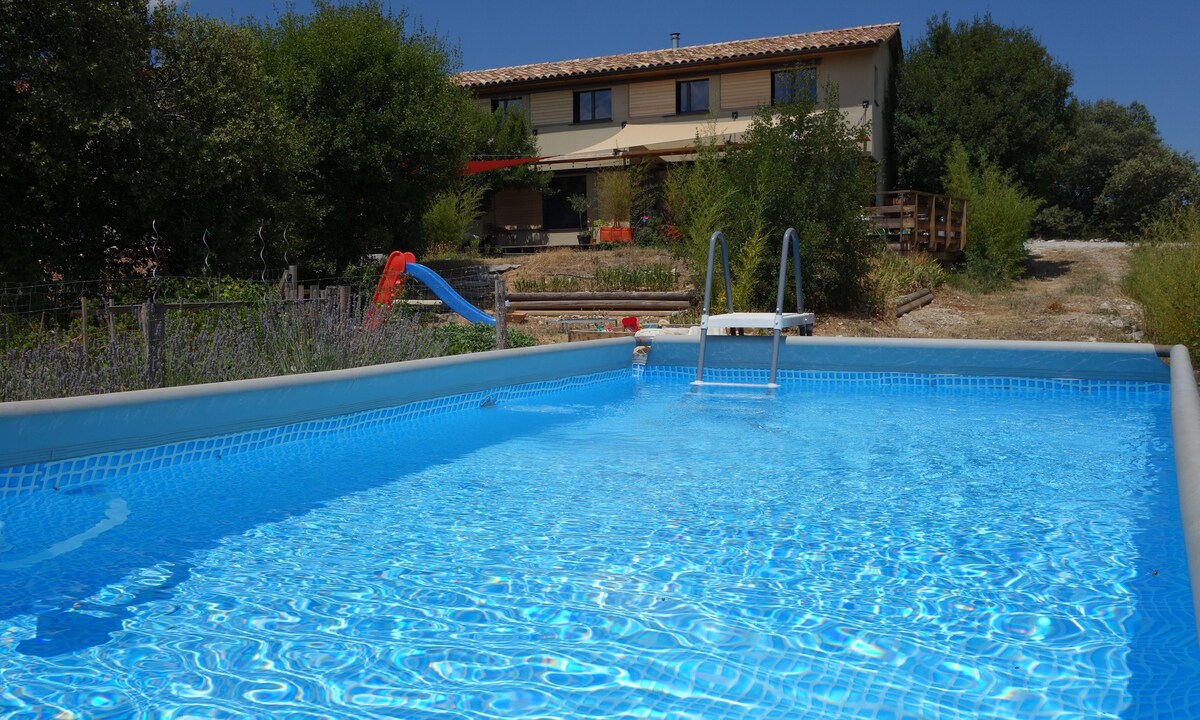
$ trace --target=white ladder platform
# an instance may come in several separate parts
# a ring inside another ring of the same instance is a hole
[[[708,328],[747,328],[780,329],[801,326],[810,326],[815,323],[814,313],[796,313],[792,312],[779,314],[762,312],[734,312],[709,316],[701,325]]]
[[[753,388],[754,389],[777,389],[781,386],[777,383],[772,382],[764,384],[760,383],[747,383],[727,382],[705,381],[697,380],[690,383],[691,386],[702,387],[706,386],[711,387]]]

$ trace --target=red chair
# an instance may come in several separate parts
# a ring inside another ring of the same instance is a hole
[[[637,332],[640,328],[638,320],[635,316],[630,316],[628,317],[621,318],[621,326],[623,330],[628,331]]]

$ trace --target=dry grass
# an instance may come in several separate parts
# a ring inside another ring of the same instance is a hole
[[[511,257],[490,260],[494,264],[520,264],[518,268],[505,274],[509,287],[524,281],[535,281],[546,278],[571,278],[590,279],[595,277],[598,268],[609,269],[635,270],[649,266],[660,266],[672,269],[681,280],[688,277],[683,261],[672,256],[668,251],[655,248],[623,247],[609,250],[595,250],[557,249],[521,256],[515,260]]]
[[[1007,290],[992,292],[947,284],[936,290],[934,302],[898,319],[857,314],[818,314],[815,334],[825,336],[904,337],[1033,340],[1100,341],[1129,341],[1141,338],[1141,307],[1122,291],[1122,282],[1129,269],[1130,249],[1118,243],[1088,243],[1050,242],[1030,244],[1029,273]],[[612,251],[555,250],[503,262],[518,262],[522,266],[506,275],[510,278],[562,275],[593,276],[596,266],[637,268],[650,263],[669,263],[684,276],[682,263],[665,251],[630,247]],[[545,343],[566,341],[566,329],[553,318],[530,316],[519,327]],[[695,322],[695,312],[673,315],[638,314],[641,322]],[[617,320],[612,315],[578,313],[574,316]]]

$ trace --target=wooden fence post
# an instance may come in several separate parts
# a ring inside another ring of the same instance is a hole
[[[114,304],[113,299],[108,297],[107,302],[107,319],[110,347],[116,343],[116,334],[115,315],[112,309]]]
[[[350,315],[350,301],[351,299],[350,286],[338,286],[337,290],[338,298],[338,307],[340,316],[344,318]]]
[[[298,300],[298,266],[294,265],[288,265],[288,274],[286,290],[286,300]]]
[[[88,354],[88,328],[87,297],[80,297],[81,309],[81,344],[84,355]]]
[[[145,359],[146,363],[145,378],[147,387],[152,388],[162,387],[165,376],[165,360],[163,342],[165,331],[165,318],[166,310],[165,306],[148,300],[142,306],[140,316],[140,323],[144,338]]]
[[[495,277],[495,291],[496,349],[506,349],[507,345],[506,290],[505,281],[502,275],[498,274]]]

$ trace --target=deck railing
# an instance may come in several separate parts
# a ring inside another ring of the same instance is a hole
[[[873,227],[882,230],[888,242],[898,244],[901,251],[920,250],[939,255],[954,255],[965,249],[967,238],[967,201],[961,198],[914,190],[895,190],[877,193],[874,197],[876,204],[865,209]]]

